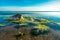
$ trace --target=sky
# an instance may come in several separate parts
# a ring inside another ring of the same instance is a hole
[[[60,11],[60,0],[0,0],[0,11]],[[50,15],[54,16],[52,15],[60,17],[60,12],[52,12],[48,13],[42,13],[46,15],[48,15],[46,14]]]
[[[60,0],[0,0],[0,11],[60,11]]]
[[[39,4],[43,4],[52,0],[0,0],[0,6],[31,6]]]

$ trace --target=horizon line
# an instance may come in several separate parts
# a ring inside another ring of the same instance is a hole
[[[60,12],[60,11],[3,11],[6,12]],[[0,11],[0,12],[4,12],[2,11]]]

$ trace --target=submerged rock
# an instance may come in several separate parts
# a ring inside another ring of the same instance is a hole
[[[44,34],[48,34],[50,30],[41,30],[38,28],[34,28],[31,30],[31,34],[34,36],[36,36]]]
[[[33,28],[31,31],[31,35],[34,36],[36,36],[40,34],[40,30],[37,28]]]

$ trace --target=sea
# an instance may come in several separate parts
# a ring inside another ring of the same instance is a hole
[[[55,22],[60,22],[60,18],[58,18],[54,16],[48,16],[43,14],[43,16],[41,11],[40,14],[36,12],[37,13],[33,12],[28,12],[16,11],[0,11],[0,24],[9,24],[9,22],[5,20],[4,19],[4,18],[8,18],[12,16],[13,15],[17,14],[21,14],[23,16],[28,16],[36,18],[43,18],[49,20],[51,20]],[[60,30],[60,26],[52,23],[47,23],[49,24],[44,24],[47,26],[55,30]]]

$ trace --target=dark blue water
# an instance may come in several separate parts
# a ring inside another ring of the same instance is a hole
[[[4,19],[4,18],[8,18],[13,15],[17,14],[18,13],[23,15],[21,16],[29,16],[37,18],[43,18],[48,20],[52,20],[56,22],[60,22],[60,18],[52,17],[50,15],[48,19],[47,17],[49,16],[45,16],[35,13],[31,13],[27,12],[29,13],[24,12],[26,13],[22,12],[0,12],[0,24],[9,24],[9,22],[5,20]],[[60,26],[53,23],[49,23],[47,24],[43,24],[55,30],[60,30]]]

